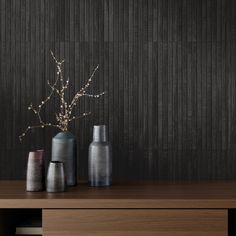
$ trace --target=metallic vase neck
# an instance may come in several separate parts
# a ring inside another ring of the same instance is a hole
[[[107,142],[107,129],[106,125],[95,125],[93,129],[93,141],[96,142]]]

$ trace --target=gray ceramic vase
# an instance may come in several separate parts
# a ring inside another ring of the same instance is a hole
[[[63,162],[55,161],[51,161],[49,164],[47,176],[46,187],[47,192],[64,192],[66,189],[66,178],[65,174],[64,163]]]
[[[75,186],[77,183],[77,148],[76,139],[72,133],[68,132],[59,132],[52,140],[52,161],[59,161],[64,163],[65,165],[65,172],[67,180],[67,185],[70,186]]]
[[[109,142],[108,143],[107,132],[107,127],[104,125],[98,125],[93,127],[93,140],[89,147],[88,165],[89,185],[92,186],[107,186],[111,185],[112,179],[112,159],[111,146]]]
[[[44,160],[43,156],[44,152],[43,150],[39,150],[35,151],[29,152],[27,167],[26,182],[26,191],[43,191],[45,188],[45,177]]]

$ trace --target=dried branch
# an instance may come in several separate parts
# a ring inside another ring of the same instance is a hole
[[[83,113],[82,115],[78,116],[74,116],[69,120],[71,121],[85,117],[92,114],[91,112],[86,112],[88,113]]]
[[[96,67],[91,75],[87,81],[84,87],[83,87],[77,92],[72,100],[71,104],[70,105],[70,109],[72,110],[75,105],[76,107],[76,104],[79,98],[85,94],[87,89],[90,85],[90,83],[91,83],[94,76],[99,67],[99,65],[96,66],[98,67]]]
[[[104,95],[105,91],[99,94],[91,94],[85,93],[90,85],[95,74],[99,67],[98,64],[84,86],[77,92],[70,103],[66,102],[65,97],[65,93],[68,88],[69,84],[69,78],[64,82],[62,70],[62,66],[65,60],[60,61],[56,58],[52,51],[50,51],[52,57],[55,62],[56,66],[56,80],[52,85],[48,80],[47,83],[50,89],[49,95],[43,100],[41,102],[36,109],[31,103],[27,110],[32,110],[34,114],[38,117],[39,125],[29,126],[24,131],[19,137],[21,142],[23,138],[30,130],[37,128],[53,127],[58,128],[62,131],[67,131],[70,122],[78,119],[82,118],[91,114],[91,112],[84,113],[78,116],[73,116],[72,113],[73,109],[78,103],[79,98],[83,96],[94,98],[98,98]],[[51,98],[54,93],[60,97],[60,112],[55,114],[57,124],[51,124],[53,123],[43,121],[40,114],[41,110],[45,105]]]
[[[25,130],[19,137],[20,141],[22,141],[24,136],[31,130],[37,128],[53,127],[59,128],[59,127],[58,125],[54,125],[49,123],[42,123],[41,125],[29,126],[25,129]]]
[[[104,92],[103,92],[99,94],[84,94],[81,96],[85,96],[95,98],[99,98],[99,97],[104,95],[106,93]]]

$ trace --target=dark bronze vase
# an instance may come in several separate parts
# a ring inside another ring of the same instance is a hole
[[[65,166],[65,173],[67,181],[67,185],[70,186],[75,186],[77,183],[77,148],[76,139],[72,133],[68,132],[59,132],[52,140],[52,161],[56,161],[63,162]]]
[[[35,151],[29,152],[27,167],[26,184],[26,190],[29,191],[43,191],[45,188],[45,175],[44,160],[43,156],[44,152],[43,150],[39,150]]]

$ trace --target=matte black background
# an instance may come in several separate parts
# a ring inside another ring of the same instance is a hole
[[[187,180],[236,179],[236,10],[236,0],[0,0],[0,90],[0,179],[24,179],[28,151],[38,148],[43,148],[47,151],[46,160],[50,159],[51,138],[59,131],[52,129],[36,130],[27,136],[20,145],[18,135],[30,124],[35,124],[37,119],[26,109],[30,102],[37,104],[48,94],[47,80],[55,81],[55,67],[49,53],[51,48],[60,59],[65,58],[65,76],[70,78],[69,99],[83,85],[95,66],[99,63],[100,67],[89,92],[107,91],[106,97],[97,100],[81,99],[77,112],[92,111],[93,115],[72,125],[70,130],[78,137],[79,149],[79,178],[84,181],[87,177],[87,153],[92,134],[92,125],[97,124],[107,124],[109,128],[109,136],[113,146],[114,180]],[[43,112],[45,120],[54,119],[56,101],[52,100]]]

